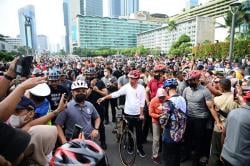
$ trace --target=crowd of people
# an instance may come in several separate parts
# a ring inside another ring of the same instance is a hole
[[[14,71],[18,58],[5,65],[1,65],[0,90],[1,101],[0,106],[0,165],[24,165],[35,164],[42,165],[79,164],[85,162],[98,165],[105,165],[106,161],[104,151],[109,148],[106,142],[107,133],[105,126],[116,122],[116,116],[117,106],[124,106],[124,114],[128,121],[128,126],[131,131],[135,130],[136,136],[137,152],[141,158],[146,156],[142,145],[149,142],[150,133],[152,137],[152,154],[146,154],[151,156],[152,162],[158,164],[162,163],[167,166],[177,166],[188,159],[192,161],[192,166],[206,165],[211,166],[250,166],[250,56],[246,56],[241,62],[230,63],[229,61],[210,58],[200,59],[181,57],[171,58],[146,56],[148,57],[137,57],[105,58],[101,57],[81,58],[39,57],[34,61],[32,70],[29,75],[19,75]],[[80,126],[82,132],[74,139],[75,130],[76,126]],[[128,153],[132,153],[132,149],[128,148]],[[71,150],[75,148],[79,150]]]

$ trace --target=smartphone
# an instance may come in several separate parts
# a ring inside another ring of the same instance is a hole
[[[68,97],[66,93],[64,93],[64,102],[68,101]]]
[[[83,128],[79,125],[77,124],[75,124],[73,132],[71,139],[73,139],[78,138],[80,133],[81,133]]]
[[[33,58],[33,56],[28,56],[22,57],[24,56],[19,56],[19,58],[16,64],[15,69],[17,75],[24,76],[29,76],[31,73]]]

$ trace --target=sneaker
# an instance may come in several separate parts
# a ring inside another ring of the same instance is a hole
[[[146,155],[144,151],[142,150],[144,149],[137,149],[137,153],[138,153],[140,157],[145,157]]]
[[[133,147],[129,146],[127,150],[128,154],[131,154],[129,155],[133,154]]]
[[[157,164],[161,164],[161,161],[159,156],[155,157],[153,157],[151,158],[154,163]]]

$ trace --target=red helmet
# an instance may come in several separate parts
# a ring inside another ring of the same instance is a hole
[[[159,64],[154,67],[154,71],[164,71],[166,68],[167,67],[163,64]]]
[[[246,100],[249,100],[250,98],[250,92],[247,92],[245,96],[242,97]]]
[[[75,139],[64,144],[56,150],[56,151],[53,157],[50,162],[51,166],[72,165],[88,165],[93,166],[91,165],[102,166],[109,166],[106,156],[104,152],[95,142],[88,140]]]
[[[201,75],[200,71],[194,70],[190,71],[187,75],[186,80],[195,79],[199,79]]]
[[[130,78],[139,79],[140,77],[140,72],[137,70],[133,70],[129,72],[128,77]]]

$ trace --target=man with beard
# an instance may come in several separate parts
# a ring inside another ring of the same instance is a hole
[[[223,126],[214,108],[214,104],[211,92],[205,87],[200,84],[200,75],[201,77],[200,71],[194,70],[189,72],[187,76],[187,80],[189,87],[185,88],[183,92],[183,96],[187,103],[188,116],[186,132],[187,134],[187,140],[186,144],[189,146],[189,150],[192,150],[192,166],[196,166],[200,165],[200,161],[204,161],[207,156],[207,148],[210,144],[210,141],[205,141],[209,139],[211,140],[211,136],[208,137],[206,133],[210,116],[210,111],[215,121],[215,123],[218,129],[218,130],[222,130]]]
[[[105,132],[104,119],[104,113],[105,107],[104,109],[104,104],[99,105],[98,103],[97,105],[97,100],[101,97],[102,97],[108,94],[108,91],[103,81],[99,80],[97,77],[97,76],[96,72],[92,71],[93,72],[89,73],[87,78],[90,85],[90,87],[87,92],[87,100],[93,104],[100,116],[101,121],[100,124],[99,130],[100,134],[100,138],[101,146],[104,150],[107,149]]]
[[[97,138],[99,132],[100,122],[100,117],[98,113],[95,108],[90,102],[86,101],[87,92],[88,86],[86,82],[82,80],[78,80],[73,82],[71,87],[73,99],[68,103],[66,109],[58,115],[55,121],[56,127],[57,125],[59,139],[63,145],[64,144],[72,138],[73,132],[74,127],[76,124],[81,126],[83,132],[86,139],[93,139]],[[64,126],[64,132],[63,130],[62,126],[63,128]]]

